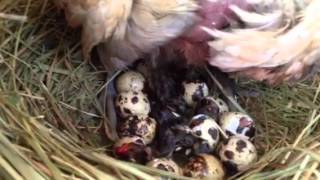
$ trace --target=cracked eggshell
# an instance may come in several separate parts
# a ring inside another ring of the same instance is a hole
[[[140,160],[136,159],[139,157],[139,153],[140,153],[145,149],[146,145],[146,144],[142,138],[137,136],[127,136],[129,137],[125,137],[121,138],[114,144],[113,149],[114,154],[117,158],[127,160],[132,162],[136,162]]]
[[[187,164],[185,165],[183,169],[183,173],[185,176],[200,179],[208,179],[223,180],[225,175],[225,173],[222,165],[219,160],[215,157],[211,155],[207,154],[200,154],[191,158]]]
[[[213,97],[212,96],[209,96],[205,97],[199,101],[198,102],[195,109],[196,114],[205,114],[215,119],[218,119],[220,116],[222,114],[228,111],[229,111],[229,109],[227,105],[222,99]]]
[[[190,106],[194,106],[197,102],[198,101],[209,94],[209,90],[207,84],[203,82],[197,81],[190,82],[184,81],[186,82],[183,82],[184,91],[184,95],[183,96],[186,103]]]
[[[155,119],[152,118],[144,115],[141,115],[137,116],[130,116],[125,119],[122,123],[119,123],[118,128],[118,133],[119,137],[134,136],[138,136],[142,138],[146,144],[148,144],[152,142],[155,136],[157,123],[156,123]]]
[[[117,97],[116,98],[116,102],[115,102],[118,114],[120,117],[125,118],[129,116],[136,115],[147,115],[150,113],[151,107],[150,109],[150,104],[148,99],[147,96],[140,91],[141,92],[130,91],[125,92],[119,93]]]
[[[226,133],[227,134],[231,136],[238,136],[246,139],[250,139],[254,138],[255,132],[255,123],[253,119],[249,116],[246,114],[239,112],[227,112],[222,115],[219,122],[221,129],[225,131]]]
[[[145,146],[146,143],[144,141],[141,137],[135,136],[128,136],[126,137],[121,138],[114,144],[114,148],[122,147],[123,145],[128,144],[133,144],[131,143],[135,144]]]
[[[145,166],[152,167],[162,170],[174,173],[177,175],[182,175],[182,171],[180,167],[171,159],[167,158],[157,158],[150,161]]]
[[[135,91],[142,91],[144,87],[145,83],[145,79],[143,75],[141,73],[134,71],[126,71],[117,77],[116,82],[116,87],[118,92]]]
[[[253,163],[257,160],[257,152],[255,146],[249,141],[245,139],[238,137],[234,136],[222,143],[220,148],[219,151],[219,156],[221,160],[227,169],[233,174],[236,172],[245,170]]]

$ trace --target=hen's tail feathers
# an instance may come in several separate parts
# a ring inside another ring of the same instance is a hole
[[[291,27],[287,28],[280,28],[265,30],[252,29],[234,30],[231,32],[225,32],[203,28],[206,32],[219,39],[209,42],[209,45],[212,49],[212,55],[208,62],[212,65],[216,66],[226,72],[235,72],[242,75],[248,76],[254,79],[262,81],[266,81],[271,84],[277,84],[286,81],[296,81],[302,79],[305,75],[309,73],[313,66],[318,66],[320,55],[320,22],[320,15],[319,11],[320,7],[320,0],[313,0],[302,12],[302,17],[298,23]],[[255,15],[251,15],[242,11],[235,10],[236,13],[245,21],[254,22]],[[300,17],[300,14],[295,15]]]

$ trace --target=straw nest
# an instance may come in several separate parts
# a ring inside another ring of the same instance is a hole
[[[87,63],[83,62],[81,55],[79,42],[80,36],[78,32],[68,29],[62,15],[58,13],[53,4],[46,0],[22,0],[16,1],[2,0],[0,4],[0,120],[0,177],[7,179],[101,179],[153,179],[152,175],[161,174],[173,177],[172,174],[138,165],[120,161],[107,155],[112,144],[107,138],[108,120],[103,106],[100,102],[98,95],[109,81],[105,81],[106,73]],[[318,123],[319,117],[319,103],[320,79],[316,76],[312,80],[294,85],[290,87],[285,85],[275,88],[270,88],[260,84],[244,81],[239,82],[239,87],[244,91],[249,90],[259,94],[255,97],[244,96],[240,99],[243,107],[256,118],[258,125],[258,135],[256,142],[259,152],[259,161],[239,178],[244,179],[319,179],[320,148]],[[175,177],[179,179],[188,179],[181,177]]]

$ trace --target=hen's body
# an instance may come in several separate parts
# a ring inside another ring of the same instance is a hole
[[[288,0],[260,0],[256,1],[242,0],[116,0],[56,0],[58,6],[64,9],[69,24],[74,27],[82,26],[82,44],[84,55],[87,60],[93,47],[97,46],[98,52],[106,67],[110,69],[120,68],[147,54],[157,57],[157,53],[161,53],[171,57],[181,55],[190,63],[200,65],[208,61],[212,65],[231,73],[235,72],[259,80],[266,80],[271,83],[276,83],[289,80],[298,80],[317,62],[319,45],[318,41],[320,28],[318,26],[319,13],[315,10],[320,8],[319,0],[305,0],[298,3]],[[249,27],[254,29],[236,30],[233,25],[239,18]],[[220,30],[228,25],[232,26],[231,33],[224,33],[215,30]],[[257,11],[257,15],[243,10]],[[307,34],[306,38],[300,38],[300,34]],[[301,20],[296,17],[301,15],[305,18]],[[290,26],[284,26],[290,22]],[[270,57],[270,53],[276,54]],[[278,31],[281,29],[286,31]]]
[[[228,25],[230,19],[234,18],[233,14],[228,8],[230,4],[235,4],[247,8],[247,4],[245,0],[229,0],[223,1],[197,0],[136,0],[132,1],[124,0],[119,0],[115,1],[109,0],[57,0],[59,6],[65,10],[66,16],[69,23],[74,27],[82,25],[83,31],[82,37],[84,54],[87,56],[93,47],[99,44],[98,49],[100,56],[105,58],[104,62],[109,66],[121,67],[141,57],[145,54],[156,50],[161,46],[165,45],[165,48],[184,54],[187,60],[191,62],[203,61],[208,54],[208,48],[207,41],[212,39],[207,33],[201,30],[201,26],[213,28],[220,28]]]

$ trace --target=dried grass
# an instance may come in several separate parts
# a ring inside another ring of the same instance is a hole
[[[7,179],[132,179],[153,179],[152,175],[159,174],[175,177],[168,173],[138,165],[120,161],[108,156],[111,144],[104,135],[105,123],[108,119],[100,102],[96,95],[104,87],[105,73],[82,61],[79,42],[79,32],[66,28],[66,22],[49,1],[35,0],[2,0],[0,4],[0,129],[0,177]],[[319,179],[320,147],[319,137],[320,133],[318,124],[320,99],[320,78],[316,77],[311,81],[304,82],[293,86],[284,85],[276,88],[267,87],[262,84],[242,81],[239,84],[242,89],[259,92],[259,97],[241,97],[242,106],[257,120],[259,132],[256,141],[261,159],[239,178],[242,179]],[[175,178],[182,179],[188,179],[181,177]]]

